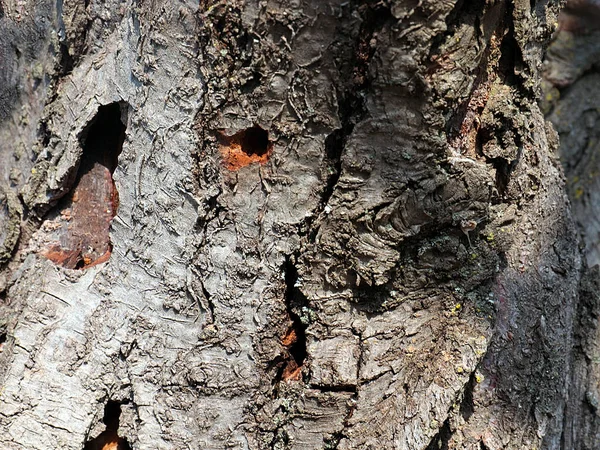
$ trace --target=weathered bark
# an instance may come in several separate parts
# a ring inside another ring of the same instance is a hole
[[[563,448],[596,449],[600,440],[600,422],[598,412],[598,402],[600,398],[599,367],[600,358],[598,317],[600,313],[599,279],[598,264],[600,260],[600,229],[597,217],[600,192],[597,175],[600,167],[597,157],[598,99],[600,80],[596,68],[600,60],[599,32],[600,28],[600,3],[596,0],[577,0],[568,2],[568,7],[560,16],[560,30],[549,49],[545,64],[543,105],[560,136],[560,153],[567,179],[567,191],[570,197],[573,215],[581,233],[587,265],[591,267],[582,280],[575,331],[572,369],[562,444]]]
[[[557,15],[559,1],[213,1],[14,1],[0,0],[0,57],[18,62],[0,68],[0,178],[7,205],[0,230],[20,230],[20,240],[3,239],[0,255],[8,254],[1,277],[4,341],[1,357],[0,446],[11,449],[96,448],[111,440],[135,449],[236,448],[559,449],[567,420],[565,409],[575,367],[581,259],[556,153],[557,137],[538,107],[539,65]],[[120,199],[108,242],[103,230],[115,211],[115,188]],[[113,113],[109,121],[97,117],[105,104]]]

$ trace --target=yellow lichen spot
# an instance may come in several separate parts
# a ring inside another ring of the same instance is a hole
[[[477,383],[481,383],[484,379],[483,375],[482,375],[478,373],[477,373],[475,377],[475,379]]]
[[[495,236],[493,232],[491,232],[486,236],[486,240],[489,242],[493,242],[495,238]]]
[[[575,195],[574,193],[575,199],[579,199],[583,196],[584,192],[583,188],[579,187],[575,190]]]
[[[36,174],[37,172],[38,171],[34,168],[32,168],[31,171],[32,174]]]
[[[456,372],[456,373],[460,374],[464,372],[464,371],[463,367],[459,366],[455,368]]]

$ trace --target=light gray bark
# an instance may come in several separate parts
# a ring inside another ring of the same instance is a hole
[[[536,103],[543,47],[554,26],[559,3],[551,1],[241,1],[91,1],[0,0],[0,54],[19,62],[1,67],[0,179],[14,200],[0,223],[3,231],[21,220],[19,241],[1,272],[6,279],[2,307],[5,335],[1,357],[0,446],[11,449],[80,449],[103,431],[104,405],[121,404],[118,435],[134,449],[237,448],[560,449],[571,374],[582,262],[555,152],[558,140]],[[52,246],[81,221],[70,217],[66,206],[78,203],[79,164],[100,105],[119,103],[127,135],[113,175],[120,201],[111,229],[112,254],[107,262],[94,265],[77,252],[81,269],[65,269]]]

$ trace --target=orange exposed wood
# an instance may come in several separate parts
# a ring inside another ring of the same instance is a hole
[[[289,329],[289,330],[283,338],[282,340],[282,344],[287,347],[289,347],[294,344],[297,340],[297,336],[296,331],[292,328]]]
[[[119,437],[116,431],[112,430],[107,430],[102,433],[96,438],[92,441],[86,444],[85,450],[126,450],[130,448],[125,439]]]
[[[283,372],[282,376],[282,380],[289,382],[294,381],[299,381],[301,378],[301,373],[302,367],[297,365],[297,364],[292,358],[287,364]]]
[[[232,171],[236,171],[244,167],[254,163],[265,164],[269,159],[272,153],[273,145],[267,140],[260,142],[256,142],[254,130],[259,130],[267,136],[266,132],[258,127],[253,127],[246,130],[243,130],[231,136],[227,136],[224,134],[219,134],[219,149],[223,159],[226,168]]]
[[[57,212],[53,213],[54,218],[45,222],[51,233],[45,238],[46,244],[40,253],[55,263],[70,269],[84,269],[108,260],[112,250],[109,233],[111,221],[116,215],[119,203],[118,193],[112,178],[112,173],[116,167],[118,154],[120,153],[125,136],[125,127],[121,120],[121,110],[119,104],[116,103],[100,107],[95,118],[89,125],[83,146],[83,153],[76,181],[70,193],[60,202]]]
[[[42,255],[59,265],[70,269],[79,268],[86,268],[107,260],[110,256],[112,248],[109,235],[110,224],[117,212],[118,198],[110,171],[99,163],[95,163],[80,178],[71,195],[63,204],[60,217],[61,227],[58,231],[60,243],[43,250]]]

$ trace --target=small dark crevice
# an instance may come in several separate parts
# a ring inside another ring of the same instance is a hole
[[[240,89],[243,94],[249,94],[251,93],[262,85],[263,78],[260,72],[254,70],[251,77],[246,80]]]
[[[369,313],[374,313],[382,311],[384,308],[383,306],[390,297],[390,292],[393,288],[390,282],[384,285],[374,285],[373,280],[369,283],[361,278],[359,282],[358,274],[355,272],[350,270],[348,273],[348,285],[353,287],[353,300],[357,303],[356,307],[360,310]]]
[[[38,134],[42,147],[42,148],[46,148],[49,144],[50,142],[51,134],[48,128],[48,125],[46,120],[41,120],[39,126],[37,135]]]
[[[342,154],[349,136],[352,132],[355,125],[347,123],[341,128],[335,130],[327,136],[324,143],[325,147],[325,164],[329,173],[326,182],[325,187],[321,195],[321,200],[318,208],[316,214],[307,219],[306,229],[310,230],[309,235],[309,241],[314,242],[318,232],[318,228],[312,228],[312,221],[320,215],[329,202],[340,177],[342,170]]]
[[[286,288],[285,297],[287,311],[292,323],[292,329],[295,334],[295,339],[288,349],[290,355],[293,359],[297,367],[302,367],[307,356],[306,335],[307,324],[303,323],[300,316],[302,309],[308,307],[308,300],[296,285],[299,277],[297,269],[289,256],[285,259],[284,268]]]
[[[5,342],[6,344],[7,338],[7,334],[5,331],[1,331],[3,332],[0,332],[0,352],[2,352]]]
[[[109,448],[112,450],[131,450],[131,447],[126,439],[118,436],[119,423],[122,405],[128,403],[127,401],[123,402],[109,400],[104,407],[104,413],[103,422],[107,428],[97,437],[87,442],[86,443],[83,450],[104,450]]]
[[[80,142],[83,148],[83,155],[79,170],[80,173],[89,166],[98,163],[107,168],[112,174],[116,168],[119,154],[121,153],[125,137],[126,127],[121,118],[122,114],[122,105],[117,102],[100,106],[97,113],[84,129],[79,137]]]
[[[325,386],[321,385],[311,385],[311,388],[318,390],[323,393],[332,392],[350,393],[355,394],[358,392],[358,385],[353,385],[347,384],[349,385],[329,385]]]
[[[510,163],[506,159],[501,157],[489,159],[488,158],[486,162],[491,164],[494,168],[496,172],[495,177],[495,184],[500,198],[504,197],[508,184],[510,180],[510,174],[514,165]]]
[[[74,67],[74,63],[75,63],[74,59],[70,54],[69,49],[66,43],[60,43],[60,56],[58,74],[59,77],[63,77],[71,73]]]
[[[434,436],[425,450],[449,450],[449,443],[452,433],[450,426],[449,417],[444,423],[438,433]]]
[[[490,450],[488,446],[482,441],[479,442],[480,446],[480,450]]]
[[[291,324],[283,337],[282,336],[281,343],[285,349],[282,355],[278,356],[268,364],[267,370],[277,367],[277,372],[272,383],[275,388],[272,395],[279,396],[279,386],[282,381],[299,381],[302,376],[302,368],[307,357],[306,330],[309,324],[302,320],[301,315],[303,311],[308,305],[308,300],[297,286],[298,278],[299,278],[297,269],[292,261],[292,256],[287,256],[283,265],[285,285],[286,285],[284,297],[287,313]]]
[[[475,385],[476,385],[475,372],[473,372],[470,377],[464,389],[462,401],[460,407],[460,413],[466,423],[474,413],[474,400],[473,393]]]
[[[521,52],[517,42],[515,40],[511,26],[510,30],[503,38],[500,47],[500,56],[498,68],[498,71],[501,76],[504,83],[508,85],[515,85],[517,80],[517,76],[515,71]]]
[[[121,347],[119,351],[119,359],[122,361],[126,361],[134,350],[139,347],[138,346],[137,340],[133,340],[133,341],[128,344],[130,345],[124,346],[126,345],[121,345]]]
[[[208,308],[209,317],[208,317],[206,322],[209,323],[214,323],[215,318],[215,314],[214,303],[212,302],[211,295],[205,287],[203,282],[199,279],[200,284],[202,291],[202,293],[206,300],[206,305]]]
[[[265,164],[269,159],[273,150],[273,144],[269,139],[269,132],[259,126],[255,125],[254,126],[244,129],[232,135],[227,135],[223,132],[217,132],[217,138],[220,150],[225,166],[232,171],[236,171],[253,163]]]
[[[531,90],[534,88],[525,88],[525,78],[520,74],[526,67],[521,48],[515,37],[513,16],[514,8],[513,2],[508,2],[505,17],[505,22],[507,25],[508,31],[504,36],[500,44],[500,57],[498,65],[498,71],[500,78],[504,84],[517,87],[522,92],[525,97],[532,97],[537,95]]]

